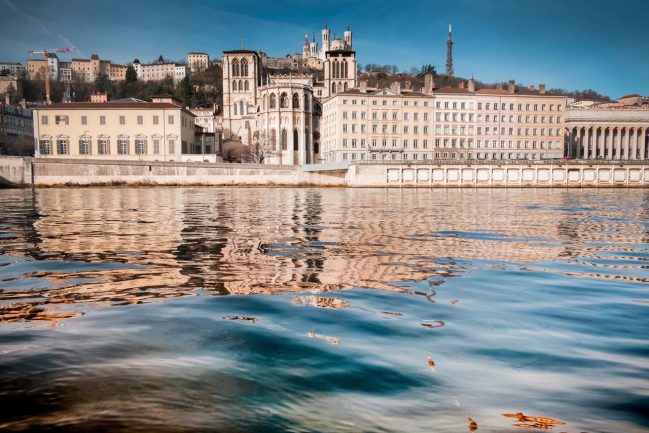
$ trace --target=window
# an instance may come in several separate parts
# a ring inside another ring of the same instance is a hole
[[[139,125],[143,125],[143,117],[142,115],[138,115],[137,118],[137,124]]]
[[[68,116],[66,115],[58,115],[56,116],[55,117],[55,122],[57,125],[62,124],[68,125],[69,123]]]
[[[81,117],[81,125],[87,125],[87,116],[83,115]]]
[[[175,154],[175,139],[171,138],[169,139],[168,140],[168,153],[171,154]]]
[[[98,142],[98,154],[103,155],[108,155],[109,153],[109,143],[108,139],[104,138],[100,138]]]
[[[51,153],[51,143],[49,139],[42,139],[40,142],[40,154],[45,155],[50,155]]]
[[[129,154],[128,153],[128,139],[122,138],[121,138],[117,140],[118,150],[118,154],[123,155]]]
[[[135,139],[135,152],[137,155],[141,155],[146,154],[146,143],[145,139]]]
[[[105,125],[106,123],[106,117],[103,115],[101,115],[100,118],[100,125]]]
[[[42,125],[48,125],[48,116],[46,115],[42,115],[41,117],[41,121]]]
[[[68,140],[64,138],[62,138],[57,141],[57,154],[62,155],[68,154],[69,153]]]
[[[82,155],[86,155],[90,154],[90,139],[88,138],[81,138],[79,141],[79,154]]]
[[[168,123],[169,125],[173,125],[174,123],[174,116],[172,115],[168,115]],[[172,153],[171,151],[170,153]],[[235,106],[236,108],[236,105]]]

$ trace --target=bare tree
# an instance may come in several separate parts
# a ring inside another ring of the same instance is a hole
[[[264,131],[260,136],[258,132],[256,132],[253,137],[252,143],[249,147],[248,152],[248,157],[252,163],[262,164],[273,152],[271,140],[267,136]]]

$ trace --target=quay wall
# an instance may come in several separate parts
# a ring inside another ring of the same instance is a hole
[[[486,187],[633,187],[649,188],[649,161],[625,161],[615,162],[593,161],[547,162],[475,162],[437,161],[433,163],[392,161],[379,163],[354,162],[344,167],[311,166],[305,169],[297,166],[242,164],[133,161],[6,157],[0,157],[0,184],[15,186],[102,185],[255,185],[378,187],[405,187],[440,188],[459,187],[469,188]]]
[[[170,162],[102,160],[85,161],[76,159],[61,159],[44,158],[33,160],[34,186],[124,184],[141,185],[292,185],[345,186],[344,173],[305,173],[297,166],[246,164]]]
[[[28,186],[32,184],[32,166],[31,162],[32,158],[26,157],[20,157],[2,156],[0,159],[0,186]]]
[[[649,161],[626,161],[618,162],[588,161],[577,161],[548,163],[522,162],[481,162],[473,163],[449,162],[429,164],[387,163],[356,163],[349,166],[347,181],[351,186],[412,187],[540,187],[649,187]]]

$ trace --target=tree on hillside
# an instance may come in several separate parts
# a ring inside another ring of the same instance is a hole
[[[419,70],[418,76],[423,76],[428,73],[434,74],[432,75],[434,76],[438,75],[437,74],[436,67],[430,64],[427,64],[422,66],[420,72]]]
[[[111,82],[108,75],[106,74],[98,74],[96,77],[94,82],[95,86],[95,91],[100,92],[105,92],[110,93],[111,87]]]
[[[174,92],[174,81],[172,76],[168,74],[164,78],[161,83],[160,93],[164,93],[173,94]]]
[[[192,104],[193,90],[189,77],[184,77],[178,84],[176,88],[175,95],[178,99],[182,101],[184,106],[189,106]]]
[[[130,83],[137,82],[137,73],[132,65],[129,65],[126,71],[125,79],[126,83]]]
[[[10,104],[17,104],[19,101],[19,96],[17,91],[12,82],[7,87],[5,93],[1,95],[0,94],[3,103],[5,95],[8,96]]]

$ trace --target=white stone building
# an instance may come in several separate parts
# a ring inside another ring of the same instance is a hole
[[[164,79],[168,76],[171,76],[175,82],[179,82],[190,74],[189,68],[185,65],[178,64],[174,62],[166,62],[161,55],[157,62],[149,64],[143,64],[137,59],[134,60],[132,64],[137,74],[138,80],[149,81],[159,81]]]

